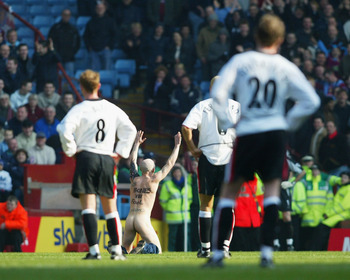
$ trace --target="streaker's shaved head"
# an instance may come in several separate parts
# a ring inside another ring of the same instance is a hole
[[[155,168],[155,164],[153,160],[151,159],[146,159],[142,161],[140,165],[140,169],[142,173],[145,173],[150,171]]]

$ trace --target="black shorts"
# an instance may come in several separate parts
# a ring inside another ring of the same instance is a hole
[[[216,166],[210,163],[204,155],[202,154],[199,159],[198,166],[198,177],[199,193],[209,195],[219,196],[221,186],[223,182],[225,173],[225,165]]]
[[[247,181],[253,180],[255,171],[263,181],[268,181],[274,179],[280,179],[282,175],[283,163],[285,155],[286,143],[286,132],[281,130],[276,131],[272,131],[244,136],[236,138],[233,154],[233,159],[229,181],[231,182],[238,178],[242,177]]]
[[[97,154],[85,151],[83,151],[76,154],[76,167],[73,180],[72,193],[71,191],[72,196],[78,198],[80,194],[94,194],[104,196],[108,198],[112,198],[115,196],[116,188],[116,184],[114,179],[115,165],[114,159],[110,155],[105,155]]]
[[[293,188],[285,189],[281,188],[280,197],[281,202],[278,208],[279,211],[283,212],[287,212],[292,211],[291,202],[292,204],[292,196],[291,189]]]

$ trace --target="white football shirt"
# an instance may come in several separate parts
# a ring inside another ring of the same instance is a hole
[[[224,165],[228,163],[232,154],[234,139],[235,141],[235,129],[231,128],[227,129],[226,133],[224,132],[221,133],[218,125],[218,120],[212,108],[213,98],[208,99],[198,103],[192,108],[182,125],[192,129],[199,129],[199,139],[198,148],[202,150],[203,153],[211,164],[216,165]],[[230,122],[235,123],[238,121],[240,114],[240,104],[232,99],[229,99],[227,107],[227,112]]]
[[[103,99],[94,99],[92,100],[86,100],[76,105],[69,111],[65,117],[57,127],[57,130],[60,136],[63,150],[69,157],[80,151],[87,151],[99,154],[112,155],[114,151],[124,158],[128,158],[136,135],[136,129],[125,112],[115,105],[108,101]],[[114,150],[117,135],[118,141]]]
[[[215,82],[211,93],[214,101],[213,108],[219,119],[220,124],[224,128],[232,127],[233,123],[227,117],[226,111],[221,108],[226,108],[231,94],[235,94],[236,99],[241,105],[241,118],[236,127],[236,132],[237,136],[241,136],[275,130],[296,130],[301,124],[304,119],[316,111],[320,104],[320,99],[301,71],[292,63],[278,54],[271,55],[255,51],[251,51],[234,56],[219,72],[220,79]],[[289,97],[297,103],[292,108],[286,115],[285,108],[285,102]]]

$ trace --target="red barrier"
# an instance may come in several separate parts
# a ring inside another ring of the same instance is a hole
[[[328,251],[350,251],[350,229],[346,229],[337,228],[333,229],[332,229],[330,234],[328,246]]]

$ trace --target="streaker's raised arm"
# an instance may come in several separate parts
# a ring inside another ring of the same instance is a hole
[[[181,144],[181,134],[179,131],[174,137],[174,141],[175,143],[174,148],[171,154],[166,163],[160,171],[155,174],[156,177],[158,182],[159,182],[165,178],[175,164],[178,156]]]
[[[137,161],[138,151],[141,144],[145,142],[147,138],[142,139],[143,137],[144,132],[140,130],[140,131],[137,132],[133,147],[130,156],[130,161],[131,159],[130,168],[130,179],[132,180],[136,177],[138,176],[138,172]]]

